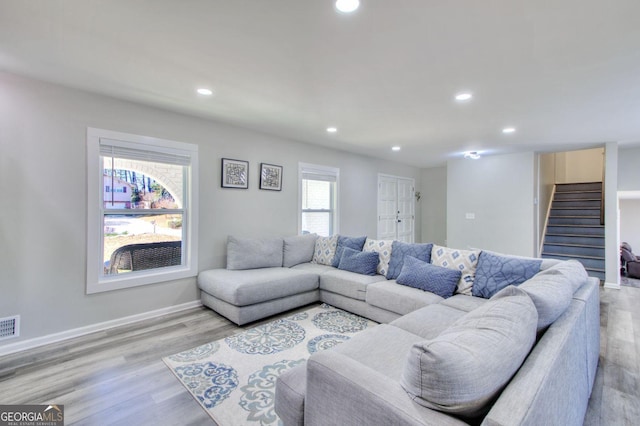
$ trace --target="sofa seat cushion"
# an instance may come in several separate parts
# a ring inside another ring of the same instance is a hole
[[[381,324],[358,333],[349,340],[334,347],[330,350],[338,352],[398,382],[402,375],[406,358],[413,345],[423,340],[421,337],[387,324]]]
[[[438,303],[445,299],[433,293],[410,287],[398,284],[395,280],[382,281],[367,285],[366,302],[371,305],[380,308],[402,315],[407,314],[427,305]]]
[[[448,306],[462,311],[469,312],[481,306],[486,303],[488,299],[486,299],[469,295],[457,294],[449,298],[448,298],[441,302],[442,305]]]
[[[279,268],[265,268],[239,271],[222,269],[216,269],[201,272],[198,277],[198,284],[201,290],[223,301],[236,306],[246,306],[310,291],[318,288],[318,274],[287,268],[277,267]]]
[[[400,383],[416,403],[439,411],[471,417],[485,415],[490,402],[496,397],[522,364],[536,340],[537,310],[529,297],[523,290],[511,285],[498,293],[484,305],[464,315],[436,337],[416,344],[410,351]]]
[[[368,285],[377,282],[386,280],[385,277],[378,275],[370,276],[337,269],[330,270],[320,275],[320,289],[338,294],[358,300],[365,301],[366,297],[366,290]]]
[[[427,306],[420,308],[389,323],[396,327],[421,337],[423,339],[431,339],[435,338],[451,326],[462,317],[468,313],[448,306],[440,304],[432,304]]]
[[[320,275],[326,272],[336,270],[332,266],[314,263],[302,263],[292,267],[291,269],[296,270],[303,271]]]

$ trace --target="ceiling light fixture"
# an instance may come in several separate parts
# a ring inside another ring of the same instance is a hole
[[[464,93],[460,93],[455,96],[455,99],[458,101],[465,101],[469,100],[474,96],[470,93],[466,92]]]
[[[213,91],[209,89],[205,88],[198,88],[197,91],[198,94],[202,95],[209,96],[213,94]]]
[[[340,12],[345,13],[349,13],[353,12],[357,9],[358,9],[360,2],[359,0],[336,0],[335,5],[336,9]]]
[[[400,151],[401,149],[401,147],[399,146],[394,146],[390,149],[392,149],[392,151]]]
[[[335,133],[337,132],[337,128],[335,127],[329,127],[325,130],[329,133]]]
[[[470,151],[464,153],[464,158],[469,159],[477,160],[477,159],[481,158],[481,155],[476,151]]]
[[[502,129],[502,132],[506,134],[513,133],[517,130],[513,127],[507,127]]]

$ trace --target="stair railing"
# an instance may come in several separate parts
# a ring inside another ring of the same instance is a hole
[[[605,177],[606,163],[607,162],[603,161],[602,174],[602,185],[601,196],[600,217],[600,224],[603,225],[605,224]]]
[[[552,208],[553,201],[555,196],[557,185],[558,184],[554,184],[550,196],[549,200],[543,229],[542,236],[540,240],[538,251],[538,257],[541,257],[543,251],[549,220],[550,213]]]

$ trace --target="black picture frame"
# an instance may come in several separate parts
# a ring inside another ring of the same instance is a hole
[[[248,189],[249,181],[249,162],[247,161],[224,158],[221,159],[221,188]]]
[[[260,179],[259,188],[263,190],[281,191],[282,187],[282,182],[283,168],[282,166],[265,163],[261,163],[260,168]]]

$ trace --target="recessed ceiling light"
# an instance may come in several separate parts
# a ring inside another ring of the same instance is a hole
[[[477,159],[481,158],[481,155],[476,151],[470,151],[464,153],[464,158],[469,159],[477,160]]]
[[[469,100],[474,96],[470,93],[466,92],[464,93],[460,93],[455,96],[455,99],[459,101],[465,101]]]
[[[197,88],[197,93],[202,95],[209,96],[213,94],[213,91],[209,89],[205,88],[199,88],[198,90]]]
[[[335,127],[329,127],[325,130],[330,133],[335,133],[337,132],[337,128]]]
[[[360,2],[359,0],[336,0],[335,5],[336,9],[339,11],[343,13],[350,13],[358,9]]]
[[[392,151],[400,151],[401,149],[401,147],[399,146],[394,146],[390,149],[392,149]]]
[[[507,127],[502,129],[502,132],[506,134],[511,133],[513,133],[517,130],[513,127]]]

